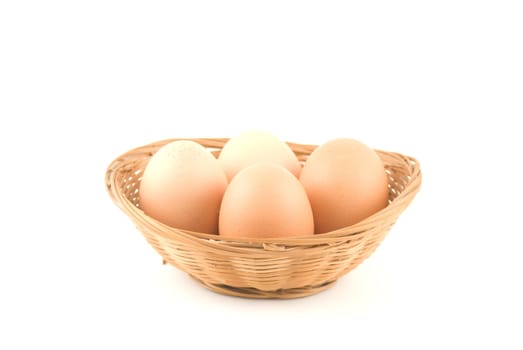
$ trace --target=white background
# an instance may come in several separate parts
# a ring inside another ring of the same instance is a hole
[[[522,233],[521,128],[515,126],[523,116],[523,12],[519,1],[234,1],[4,1],[0,3],[0,125],[1,165],[0,180],[0,349],[35,348],[205,348],[315,349],[341,348],[459,348],[483,345],[489,348],[522,349]],[[252,128],[268,130],[289,141],[317,144],[338,136],[357,138],[376,148],[405,153],[419,158],[424,176],[421,191],[373,256],[327,291],[312,297],[287,301],[260,301],[228,297],[206,291],[177,269],[165,265],[124,214],[111,201],[104,188],[104,173],[111,160],[131,148],[169,137],[224,137]]]

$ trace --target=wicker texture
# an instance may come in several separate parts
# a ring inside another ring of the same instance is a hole
[[[421,184],[421,174],[419,164],[416,159],[396,153],[376,150],[384,162],[389,178],[390,202],[387,207],[357,224],[327,233],[304,238],[255,240],[251,239],[226,239],[219,236],[182,230],[167,226],[145,215],[138,206],[139,186],[142,173],[150,157],[162,146],[177,139],[169,139],[134,149],[120,156],[111,163],[106,172],[106,183],[107,189],[114,202],[128,215],[152,247],[163,257],[164,261],[183,270],[209,289],[224,294],[253,298],[297,298],[317,293],[333,285],[336,280],[356,267],[374,251],[387,234],[401,213],[413,199]],[[214,139],[189,139],[201,144],[217,155],[227,140],[226,138]],[[316,146],[288,143],[301,161],[305,161]]]

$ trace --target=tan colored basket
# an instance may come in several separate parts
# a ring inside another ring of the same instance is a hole
[[[206,287],[219,293],[250,298],[294,298],[315,294],[332,286],[336,280],[356,267],[374,251],[387,234],[401,213],[413,199],[421,184],[421,174],[419,164],[416,159],[396,153],[376,150],[384,162],[389,177],[390,189],[390,202],[387,207],[370,217],[354,225],[330,232],[306,238],[253,240],[227,239],[215,235],[186,231],[167,226],[147,216],[138,208],[139,185],[143,170],[151,156],[162,146],[177,139],[169,139],[134,149],[120,156],[111,163],[106,172],[106,183],[107,189],[114,202],[129,216],[151,245],[162,256],[164,261],[177,267],[186,272]],[[209,149],[217,156],[228,138],[210,139],[191,139]],[[304,161],[317,146],[288,143],[300,160]]]

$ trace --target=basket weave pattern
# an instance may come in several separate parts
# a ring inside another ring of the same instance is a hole
[[[353,269],[374,252],[377,247],[387,234],[401,213],[410,203],[419,189],[421,182],[421,171],[416,159],[396,153],[376,150],[383,161],[389,177],[389,205],[370,217],[354,225],[330,232],[310,237],[278,239],[226,239],[220,236],[177,229],[163,224],[145,215],[138,205],[139,187],[142,173],[150,158],[161,146],[178,139],[169,139],[134,149],[120,156],[111,163],[106,172],[106,185],[111,198],[130,218],[149,243],[162,257],[164,261],[186,272],[209,289],[225,294],[253,298],[294,298],[314,294],[328,288],[339,278]],[[228,139],[222,138],[207,139],[189,139],[199,143],[217,155]],[[288,143],[300,161],[304,161],[317,146]]]

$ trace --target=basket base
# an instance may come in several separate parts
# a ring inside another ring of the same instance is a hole
[[[222,284],[212,284],[201,280],[191,275],[190,276],[204,287],[214,292],[221,294],[232,296],[256,299],[291,299],[309,296],[316,294],[329,288],[335,284],[336,280],[327,282],[320,285],[288,289],[283,289],[272,291],[265,291],[254,288],[242,287],[235,287]]]

